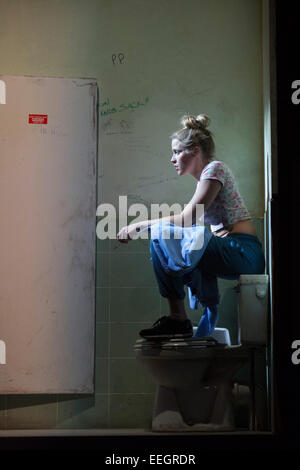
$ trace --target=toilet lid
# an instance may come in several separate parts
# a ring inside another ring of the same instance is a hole
[[[192,337],[187,339],[170,339],[161,341],[155,340],[151,340],[143,339],[137,340],[134,349],[156,349],[169,350],[197,349],[218,346],[226,346],[217,342],[213,337],[199,338]]]

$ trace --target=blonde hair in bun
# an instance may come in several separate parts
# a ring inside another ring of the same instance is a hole
[[[210,119],[206,116],[207,115],[201,114],[197,116],[186,115],[182,117],[181,122],[183,128],[194,129],[205,129],[209,126],[210,122]]]
[[[200,114],[196,116],[190,115],[184,115],[181,119],[181,125],[184,127],[171,135],[171,139],[177,139],[183,143],[184,147],[188,149],[197,146],[201,148],[206,158],[210,160],[213,159],[214,155],[215,147],[213,139],[213,134],[208,128],[210,120],[205,114]]]

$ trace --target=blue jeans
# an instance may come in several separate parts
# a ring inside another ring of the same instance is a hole
[[[260,274],[264,273],[265,265],[265,260],[260,241],[256,236],[241,233],[235,233],[223,238],[216,236],[212,236],[200,261],[196,268],[201,271],[201,295],[199,300],[204,309],[197,331],[196,336],[209,336],[215,328],[218,317],[218,311],[217,306],[219,302],[219,295],[217,278],[230,279],[238,279],[239,275],[244,274]],[[192,271],[180,277],[172,277],[164,271],[157,255],[153,247],[152,239],[150,243],[151,258],[160,293],[164,297],[172,299],[179,299],[183,300],[185,297],[184,285],[188,286],[193,274]]]

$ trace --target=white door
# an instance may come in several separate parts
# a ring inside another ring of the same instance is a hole
[[[0,393],[90,393],[94,391],[95,281],[97,133],[97,82],[93,79],[44,78],[13,76],[0,76],[0,297],[0,338],[1,346],[0,369]]]

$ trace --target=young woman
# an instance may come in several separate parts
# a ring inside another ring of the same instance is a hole
[[[248,211],[240,194],[234,177],[227,165],[223,161],[214,160],[214,152],[215,148],[212,135],[208,128],[209,118],[204,115],[184,116],[181,121],[183,127],[172,135],[172,155],[171,160],[179,176],[190,174],[195,177],[197,183],[194,195],[183,211],[177,215],[139,222],[122,228],[116,237],[120,242],[127,243],[135,233],[159,222],[168,222],[176,225],[183,226],[185,221],[195,220],[196,204],[204,204],[204,224],[210,224],[212,235],[196,268],[200,270],[203,283],[203,289],[200,301],[205,308],[198,326],[196,336],[210,336],[217,324],[219,297],[217,283],[217,278],[237,279],[240,274],[260,274],[264,272],[265,262],[261,244],[257,236]],[[184,303],[184,285],[189,285],[190,279],[190,274],[174,278],[165,272],[155,251],[151,240],[150,248],[153,266],[159,289],[161,295],[167,298],[170,311],[168,316],[164,316],[155,322],[151,328],[140,331],[140,335],[145,338],[154,338],[189,337],[194,335],[192,325],[186,314]]]

